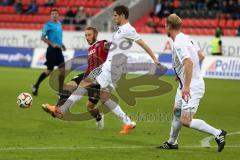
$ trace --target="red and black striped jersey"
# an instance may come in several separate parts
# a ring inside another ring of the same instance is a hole
[[[107,51],[104,47],[104,44],[108,41],[104,40],[100,40],[102,41],[98,41],[94,43],[94,44],[89,47],[88,52],[88,66],[86,71],[86,75],[87,75],[93,70],[98,67],[105,62],[106,59],[108,54],[108,49]]]

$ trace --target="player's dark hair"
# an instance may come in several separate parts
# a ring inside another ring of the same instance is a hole
[[[127,7],[123,5],[118,5],[120,6],[116,6],[113,10],[114,11],[119,15],[124,15],[127,20],[129,16],[129,11],[128,7]]]
[[[96,34],[98,34],[98,30],[94,27],[88,26],[90,27],[86,27],[85,30],[91,30]]]
[[[56,8],[52,8],[50,11],[50,13],[54,12],[58,12],[59,14],[59,10]]]

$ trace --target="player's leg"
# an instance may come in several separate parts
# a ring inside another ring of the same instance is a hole
[[[170,135],[169,140],[165,142],[157,148],[164,149],[178,149],[178,145],[177,141],[182,125],[181,120],[180,122],[181,110],[182,100],[181,95],[181,91],[182,90],[178,89],[175,98],[175,103],[173,111],[173,118],[171,124]]]
[[[40,74],[40,75],[37,81],[32,87],[32,91],[33,95],[37,96],[38,94],[38,90],[41,83],[45,78],[49,76],[49,75],[53,70],[55,65],[56,59],[54,52],[54,49],[52,47],[48,47],[46,53],[46,62],[44,63],[47,67],[47,70]]]
[[[218,129],[210,125],[203,120],[201,119],[194,119],[194,116],[197,110],[198,104],[199,106],[200,98],[196,99],[192,98],[188,103],[186,102],[182,102],[185,103],[183,106],[180,119],[183,125],[190,128],[213,135],[216,139],[215,139],[218,144],[218,151],[221,152],[224,147],[225,143],[225,139],[226,133],[224,130]]]
[[[96,76],[101,73],[101,67],[97,68],[91,72],[90,73],[87,77],[82,80],[78,86],[78,87],[65,102],[65,103],[57,108],[56,106],[50,106],[44,107],[44,110],[50,113],[55,115],[56,117],[61,118],[64,116],[64,115],[69,109],[73,104],[80,100],[87,91],[87,89],[86,88],[91,86],[94,83],[92,82],[96,82]]]
[[[63,90],[64,83],[65,73],[65,64],[61,64],[60,66],[59,64],[59,92],[60,94]]]
[[[59,110],[57,112],[59,111],[61,113],[61,117],[65,114],[68,109],[76,102],[80,100],[87,91],[87,89],[86,88],[91,86],[95,81],[96,83],[96,77],[100,75],[99,74],[103,73],[101,71],[101,66],[98,66],[100,67],[94,69],[94,70],[90,72],[88,76],[81,81],[78,87],[71,95],[63,105],[59,107]]]
[[[108,90],[104,89],[101,90],[100,98],[101,102],[107,107],[122,121],[124,125],[122,130],[119,132],[122,134],[128,134],[130,129],[132,129],[136,127],[136,123],[132,121],[131,120],[118,104],[109,98],[111,94],[112,93]]]
[[[63,90],[59,95],[59,98],[56,105],[58,107],[65,103],[65,102],[69,97],[74,90],[77,90],[75,89],[79,86],[78,85],[75,81],[72,80],[70,81],[66,84],[64,85]]]
[[[103,113],[100,113],[97,107],[96,109],[95,106],[98,102],[98,99],[94,99],[90,97],[89,96],[89,100],[88,100],[86,105],[87,107],[88,112],[95,118],[96,122],[96,128],[99,129],[103,129],[104,127],[104,117]]]
[[[84,77],[84,73],[81,74],[77,76],[76,76],[72,79],[66,84],[65,84],[63,88],[63,92],[58,95],[60,96],[58,102],[56,106],[60,106],[68,99],[72,92],[76,90],[78,86],[83,79]]]
[[[86,88],[92,85],[92,82],[91,81],[87,79],[83,79],[80,83],[76,90],[75,90],[65,102],[63,105],[59,106],[58,111],[57,111],[54,109],[53,108],[53,112],[54,110],[59,113],[61,118],[64,114],[68,111],[70,107],[82,98],[83,96],[87,91],[87,89]],[[57,117],[59,117],[58,114]]]
[[[64,81],[65,75],[65,66],[64,57],[61,49],[58,49],[56,50],[57,54],[57,58],[56,62],[57,60],[56,64],[58,65],[59,73],[59,78],[58,76],[59,83],[58,90],[60,94],[63,90]]]
[[[37,80],[37,81],[32,87],[32,92],[34,96],[37,96],[38,94],[38,90],[41,83],[44,79],[48,77],[53,70],[54,66],[47,66],[47,70],[41,73]]]

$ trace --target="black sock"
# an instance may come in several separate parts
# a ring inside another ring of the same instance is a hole
[[[97,108],[93,108],[95,109],[88,110],[91,115],[97,120],[95,121],[100,121],[102,118],[98,109]]]
[[[59,93],[62,93],[63,89],[64,80],[65,76],[63,75],[59,75]]]
[[[40,84],[48,75],[44,72],[39,76],[37,83],[36,82],[35,86],[38,90]]]
[[[71,92],[67,90],[63,90],[62,93],[59,94],[60,97],[59,98],[57,102],[56,106],[60,106],[64,104],[66,100],[70,97],[71,93]]]

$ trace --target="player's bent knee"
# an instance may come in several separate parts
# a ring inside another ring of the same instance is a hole
[[[64,89],[69,91],[72,92],[77,89],[77,83],[73,81],[68,82],[65,86],[64,84]]]
[[[182,116],[181,116],[180,120],[183,125],[183,126],[188,127],[190,127],[190,124],[192,119],[190,117]]]
[[[107,90],[101,90],[100,97],[101,104],[102,102],[104,104],[110,97],[111,93]]]

